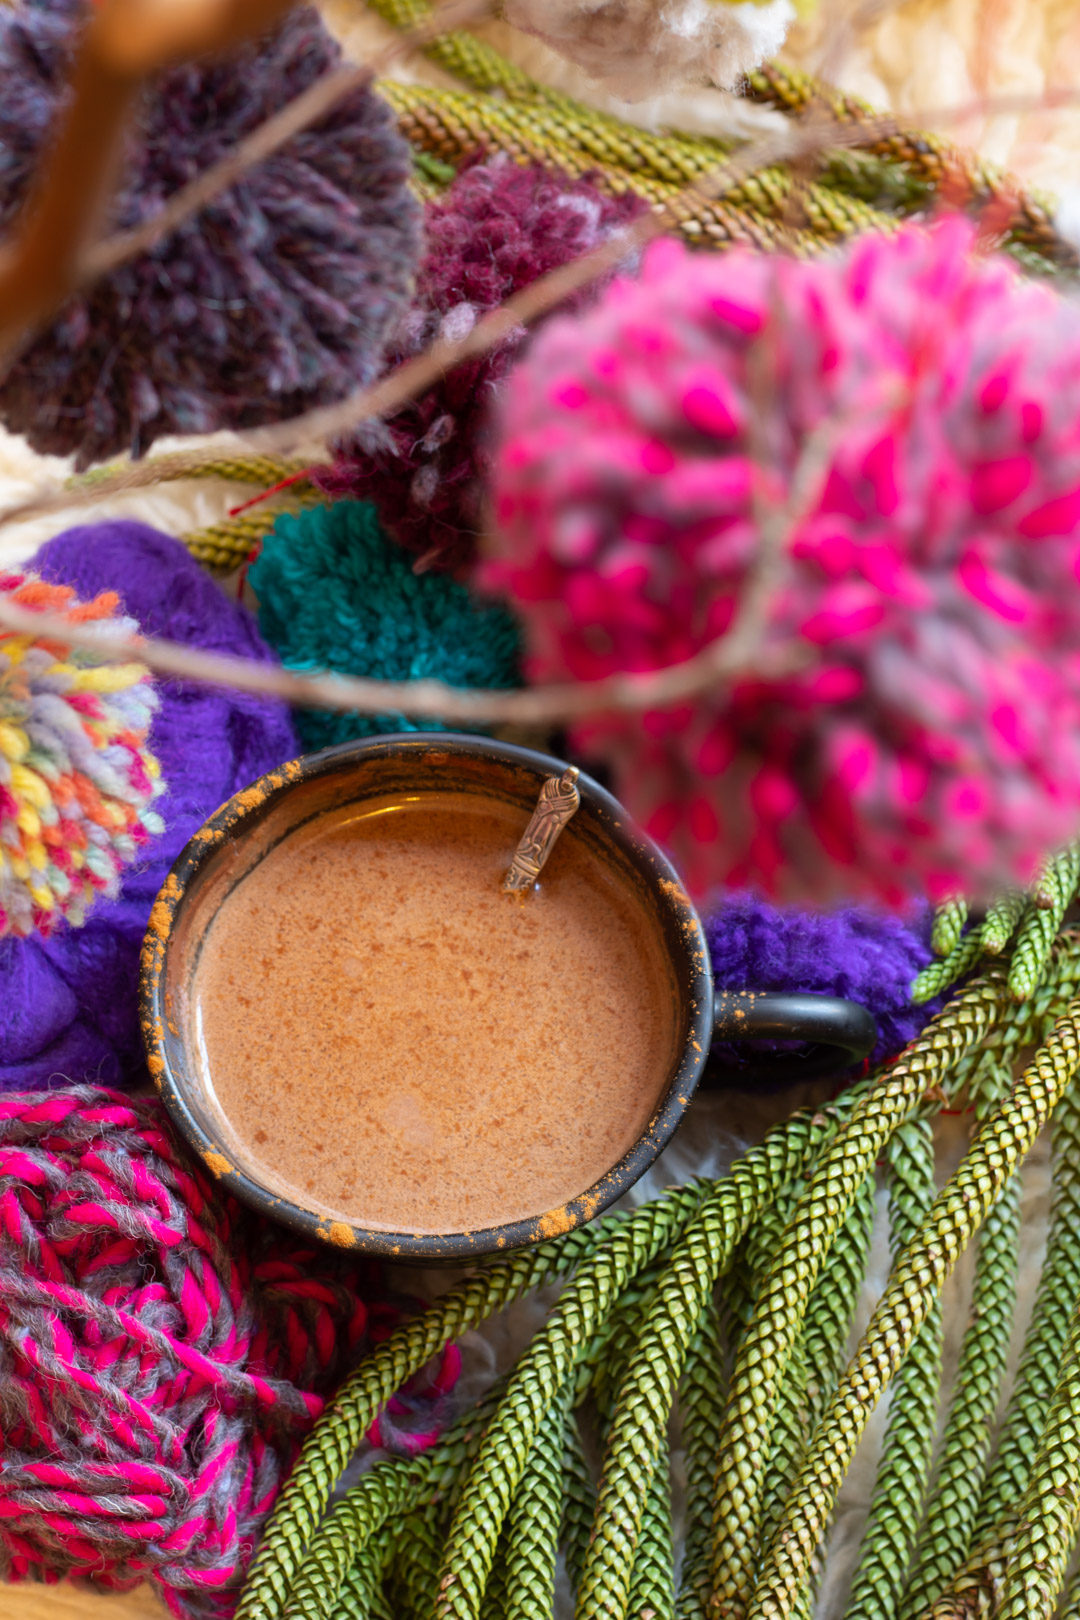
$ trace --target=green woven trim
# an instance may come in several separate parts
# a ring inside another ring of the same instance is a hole
[[[811,1562],[830,1515],[838,1488],[871,1412],[905,1356],[926,1316],[928,1299],[941,1288],[959,1256],[999,1198],[1059,1100],[1080,1061],[1080,999],[1071,1004],[1025,1072],[1012,1094],[990,1115],[956,1173],[935,1200],[931,1210],[896,1265],[859,1348],[812,1443],[801,1477],[791,1496],[748,1610],[729,1606],[731,1616],[745,1612],[757,1620],[770,1612],[769,1606],[792,1602],[808,1582]]]
[[[980,1232],[969,1323],[962,1346],[949,1413],[939,1451],[935,1479],[899,1613],[903,1620],[913,1620],[955,1575],[969,1553],[1006,1366],[1013,1311],[1015,1307],[1020,1216],[1020,1182],[1014,1174]]]
[[[817,1162],[785,1234],[752,1321],[739,1348],[720,1447],[715,1506],[713,1579],[715,1620],[742,1620],[754,1573],[757,1539],[756,1532],[778,1389],[789,1360],[811,1290],[840,1227],[893,1131],[916,1111],[929,1088],[942,1084],[950,1067],[987,1033],[1002,1009],[1002,985],[996,980],[965,989],[933,1022],[858,1107]],[[808,1574],[811,1547],[791,1595],[795,1597]]]
[[[929,1303],[926,1318],[896,1376],[885,1434],[860,1555],[850,1594],[846,1620],[894,1620],[918,1530],[930,1469],[942,1367],[943,1335],[940,1304],[936,1296]],[[912,1119],[900,1127],[888,1145],[886,1164],[891,1252],[894,1265],[906,1250],[932,1207],[935,1194],[933,1127],[929,1117]]]
[[[991,907],[983,922],[960,934],[967,908],[960,901],[950,901],[936,911],[934,922],[934,940],[943,946],[942,959],[931,963],[915,980],[912,997],[918,1002],[927,1001],[950,987],[982,961],[1000,957],[1012,941],[1009,963],[1009,990],[1017,1000],[1031,999],[1044,981],[1049,970],[1052,950],[1066,913],[1080,886],[1080,843],[1046,861],[1031,895],[1008,894]]]
[[[1080,937],[1066,932],[1055,941],[1039,990],[1019,1005],[1009,997],[1004,966],[956,996],[898,1062],[821,1109],[785,1120],[717,1182],[692,1184],[529,1253],[497,1262],[402,1328],[362,1364],[317,1426],[279,1502],[238,1612],[264,1620],[432,1620],[432,1616],[541,1620],[552,1611],[557,1552],[564,1553],[579,1620],[810,1620],[822,1546],[841,1479],[875,1403],[895,1378],[893,1400],[848,1620],[966,1620],[1051,1615],[1080,1513],[1080,1325],[1064,1328],[1077,1294],[1080,1108],[1073,1076],[1080,1061]],[[326,1513],[341,1468],[388,1394],[447,1340],[542,1282],[569,1277],[551,1317],[512,1370],[423,1457],[380,1461]],[[1040,1126],[1054,1114],[1054,1212],[1045,1272],[996,1459],[985,1467],[1015,1283],[1016,1173]],[[931,1492],[926,1482],[940,1375],[940,1288],[964,1246],[978,1235],[973,1303]],[[847,1367],[845,1346],[866,1263],[874,1200],[874,1163],[884,1147],[894,1265],[884,1293]],[[935,1194],[930,1112],[965,1090],[975,1100],[979,1129],[958,1170]],[[685,1447],[689,1524],[681,1561],[671,1539],[670,1425]],[[746,1576],[736,1590],[720,1581],[746,1547]],[[602,1448],[598,1482],[587,1462],[583,1426]],[[1018,1052],[1040,1042],[1020,1080],[1011,1080]]]

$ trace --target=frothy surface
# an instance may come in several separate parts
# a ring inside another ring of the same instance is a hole
[[[474,795],[439,793],[402,801],[376,800],[324,814],[286,837],[228,894],[211,923],[196,965],[188,1010],[206,1085],[227,1123],[231,1150],[261,1180],[310,1209],[373,1228],[426,1234],[473,1230],[554,1210],[596,1182],[639,1137],[666,1083],[675,1048],[672,976],[629,890],[567,831],[556,848],[537,893],[506,896],[500,884],[528,814]]]

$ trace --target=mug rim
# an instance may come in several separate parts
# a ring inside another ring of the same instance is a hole
[[[140,958],[139,1011],[147,1062],[152,1080],[174,1125],[213,1177],[248,1206],[310,1238],[334,1244],[359,1256],[410,1262],[460,1262],[508,1253],[575,1230],[603,1213],[649,1169],[674,1135],[701,1077],[710,1046],[713,1018],[713,989],[708,948],[700,918],[671,862],[610,793],[584,772],[578,773],[577,788],[603,823],[604,832],[641,875],[659,907],[672,915],[675,936],[683,942],[682,961],[670,957],[687,1008],[681,1043],[656,1109],[634,1143],[602,1177],[556,1210],[470,1231],[431,1234],[384,1230],[318,1213],[267,1186],[233,1161],[229,1150],[203,1126],[188,1094],[195,1089],[173,1058],[172,1046],[183,1047],[182,1034],[171,1025],[165,1005],[165,966],[174,926],[194,881],[223,844],[253,827],[297,787],[376,758],[445,753],[489,759],[521,768],[544,778],[566,770],[566,762],[534,749],[466,733],[424,731],[389,734],[345,743],[298,758],[268,772],[230,797],[188,840],[173,863],[153,907]]]

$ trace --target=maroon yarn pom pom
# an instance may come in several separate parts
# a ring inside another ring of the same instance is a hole
[[[319,124],[295,137],[153,248],[74,298],[0,381],[0,419],[42,452],[77,455],[80,466],[124,450],[141,455],[157,437],[261,425],[343,397],[375,376],[389,329],[407,302],[420,249],[420,208],[408,189],[412,157],[388,107],[367,88],[350,93]],[[169,197],[220,159],[279,108],[340,63],[340,50],[313,9],[299,7],[271,35],[218,59],[176,67],[153,85],[129,133],[111,225],[124,230],[155,216]],[[62,101],[83,6],[76,0],[24,0],[0,7],[0,231],[10,226],[25,197]]]
[[[418,280],[416,304],[400,323],[390,356],[397,363],[422,351],[439,336],[455,338],[467,334],[478,318],[541,276],[581,255],[639,215],[647,205],[637,196],[606,197],[586,178],[576,180],[540,166],[521,167],[501,158],[465,168],[441,200],[427,207],[427,252]],[[454,570],[471,564],[480,530],[487,460],[486,423],[493,391],[508,370],[525,336],[524,330],[494,352],[461,365],[388,422],[388,439],[374,446],[367,434],[340,446],[333,467],[316,471],[316,482],[331,495],[373,501],[387,530],[428,566]]]
[[[97,1587],[123,1591],[149,1579],[172,1613],[184,1620],[228,1620],[262,1526],[301,1442],[339,1380],[395,1313],[384,1305],[371,1315],[357,1293],[357,1265],[330,1250],[307,1247],[246,1211],[174,1148],[160,1102],[85,1087],[0,1098],[0,1581],[92,1579]],[[430,1442],[442,1396],[457,1375],[458,1351],[450,1346],[437,1371],[389,1409],[414,1408],[409,1429],[384,1412],[371,1439],[411,1452]]]

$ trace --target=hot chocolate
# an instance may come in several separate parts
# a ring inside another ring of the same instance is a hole
[[[533,893],[506,894],[501,882],[528,816],[513,805],[467,793],[428,793],[370,800],[319,815],[282,839],[225,897],[208,928],[191,982],[187,1015],[206,1090],[220,1111],[227,1147],[262,1183],[319,1214],[374,1229],[433,1234],[475,1230],[541,1214],[586,1191],[637,1141],[669,1079],[677,1038],[673,974],[628,884],[568,829]]]

